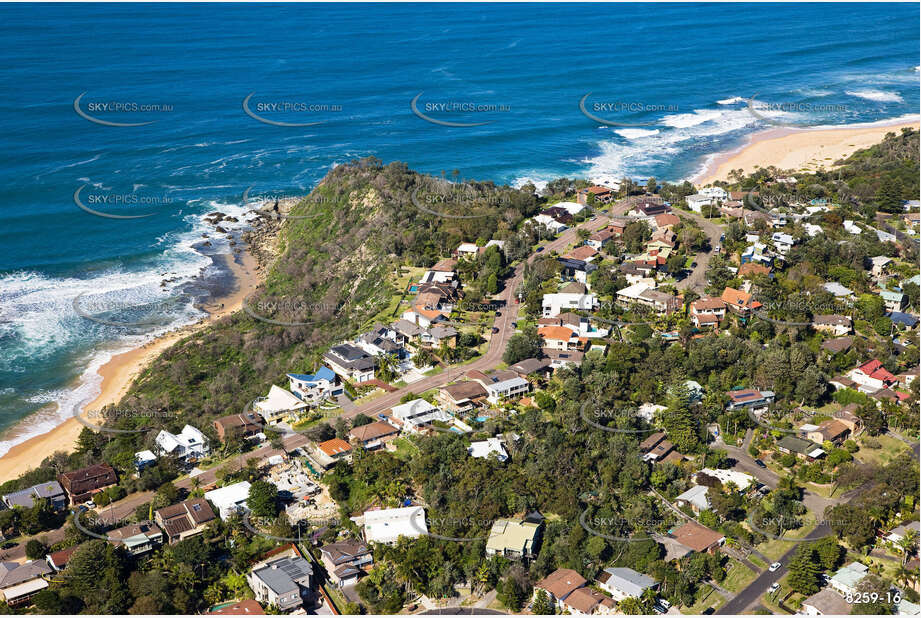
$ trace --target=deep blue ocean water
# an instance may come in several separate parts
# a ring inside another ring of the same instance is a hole
[[[87,320],[80,311],[123,321],[135,305],[163,308],[184,281],[219,274],[201,246],[202,214],[217,209],[243,217],[242,194],[304,194],[334,165],[363,155],[404,161],[418,171],[510,183],[539,182],[562,176],[684,179],[699,171],[709,156],[739,146],[750,133],[771,126],[750,114],[742,98],[796,106],[771,118],[806,125],[840,125],[890,119],[919,113],[919,8],[917,4],[397,5],[115,5],[111,4],[19,5],[2,5],[0,132],[3,140],[0,193],[0,430],[28,417],[0,447],[46,430],[94,395],[93,370],[114,352],[155,332],[156,327],[126,328]],[[169,322],[176,324],[200,316],[192,306],[169,302]],[[155,214],[144,219],[110,219],[78,209],[73,194],[80,188],[80,203],[106,214]],[[589,92],[586,108],[606,119],[636,127],[604,126],[580,113],[579,100]],[[409,103],[419,94],[417,110],[437,120],[482,126],[453,127],[427,122],[413,113]],[[107,123],[151,123],[132,127],[99,125],[76,114],[73,103],[80,94],[80,111]],[[258,121],[244,112],[243,101],[250,93],[249,111],[271,122],[311,126],[281,126]]]

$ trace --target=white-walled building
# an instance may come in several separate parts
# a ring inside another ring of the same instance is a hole
[[[208,440],[200,430],[187,424],[179,434],[173,434],[165,430],[161,430],[155,440],[158,450],[162,454],[171,455],[183,460],[196,459],[207,455],[210,451]]]
[[[237,513],[244,514],[250,511],[246,505],[249,495],[250,487],[250,483],[246,481],[236,483],[204,493],[204,497],[214,505],[219,511],[219,517],[223,520]]]

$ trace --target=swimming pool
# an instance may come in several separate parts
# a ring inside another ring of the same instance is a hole
[[[479,416],[475,418],[475,421],[482,423],[488,420],[490,418],[486,416]]]

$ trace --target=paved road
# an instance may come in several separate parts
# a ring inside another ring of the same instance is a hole
[[[706,271],[710,261],[715,252],[715,248],[720,244],[720,238],[724,230],[718,225],[698,214],[681,210],[672,211],[680,217],[685,217],[693,220],[700,226],[709,239],[711,248],[710,252],[700,252],[695,258],[697,265],[692,271],[688,278],[681,282],[681,287],[690,288],[702,294],[707,285],[706,278]]]

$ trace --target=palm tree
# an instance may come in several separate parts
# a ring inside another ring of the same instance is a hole
[[[902,538],[896,543],[903,552],[903,563],[907,561],[909,557],[915,553],[918,545],[918,533],[912,529],[908,529]]]
[[[390,353],[386,353],[378,356],[378,367],[377,374],[380,379],[388,383],[395,375],[398,364],[398,360],[394,354]]]

